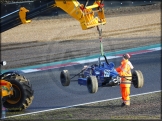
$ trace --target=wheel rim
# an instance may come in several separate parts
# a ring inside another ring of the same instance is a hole
[[[7,98],[7,102],[11,104],[15,104],[19,102],[21,98],[21,91],[19,87],[17,85],[13,84],[12,83],[13,89],[13,94],[8,100]]]

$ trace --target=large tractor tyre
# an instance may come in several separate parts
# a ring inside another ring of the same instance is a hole
[[[70,82],[70,78],[68,70],[63,70],[62,72],[61,70],[60,79],[62,86],[69,86]]]
[[[98,90],[98,81],[96,77],[97,76],[91,76],[87,78],[87,86],[89,93],[96,93]]]
[[[144,78],[142,72],[139,70],[135,70],[134,72],[133,70],[132,77],[132,82],[135,88],[139,88],[143,87],[144,83]]]
[[[9,110],[10,111],[21,111],[29,107],[31,104],[33,100],[34,96],[33,97],[34,91],[32,90],[32,86],[29,80],[27,80],[24,76],[17,74],[12,74],[10,75],[6,75],[6,76],[4,75],[3,79],[11,83],[13,88],[13,95],[8,98],[7,99],[3,104],[3,106]]]

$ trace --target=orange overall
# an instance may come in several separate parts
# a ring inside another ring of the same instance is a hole
[[[130,93],[131,81],[132,77],[131,76],[132,76],[131,71],[132,68],[133,70],[133,66],[132,66],[130,61],[126,59],[123,59],[120,66],[117,68],[116,69],[116,70],[119,74],[121,76],[129,76],[131,77],[122,77],[121,80],[120,87],[121,91],[122,99],[125,104],[126,105],[130,105],[130,96],[129,98]]]

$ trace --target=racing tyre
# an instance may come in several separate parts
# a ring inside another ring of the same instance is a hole
[[[13,95],[8,98],[4,101],[3,106],[9,110],[10,111],[21,111],[27,108],[31,105],[34,98],[33,93],[34,95],[34,91],[32,89],[32,85],[28,79],[27,79],[23,76],[16,73],[11,73],[13,74],[6,75],[5,74],[2,78],[7,81],[11,83],[12,85],[13,91]]]
[[[132,82],[135,88],[139,88],[143,87],[144,83],[144,80],[142,72],[139,70],[135,70],[132,74]]]
[[[69,86],[70,82],[70,78],[68,70],[63,70],[62,72],[61,70],[60,78],[62,86]]]
[[[98,90],[98,82],[96,76],[91,76],[87,78],[87,86],[89,93],[96,93]]]

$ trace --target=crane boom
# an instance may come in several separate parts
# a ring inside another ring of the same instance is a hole
[[[1,23],[0,21],[1,27],[1,33],[7,30],[17,26],[21,24],[29,23],[31,22],[30,18],[31,19],[46,11],[51,9],[55,7],[58,7],[64,11],[68,14],[73,18],[80,22],[80,27],[81,25],[82,30],[86,30],[97,26],[106,24],[106,21],[104,13],[104,6],[102,2],[102,0],[94,0],[96,1],[92,4],[94,5],[87,6],[88,4],[88,0],[87,0],[85,4],[81,4],[76,0],[54,0],[39,7],[31,11],[30,11],[24,7],[22,7],[14,12],[13,11],[14,15],[17,11],[18,12],[17,16],[15,16],[11,18],[9,13],[7,16],[1,17]],[[11,19],[4,20],[2,19],[9,17]]]
[[[55,0],[56,6],[60,8],[66,12],[67,13],[74,18],[79,21],[82,28],[84,30],[94,27],[95,27],[102,24],[106,24],[106,22],[104,14],[104,10],[103,5],[99,4],[102,2],[100,1],[95,1],[93,5],[87,6],[83,6],[85,5],[81,4],[76,0],[62,0],[64,1],[59,0]],[[98,17],[95,17],[95,12],[99,13],[98,14]],[[95,8],[96,8],[96,11],[92,10]]]

